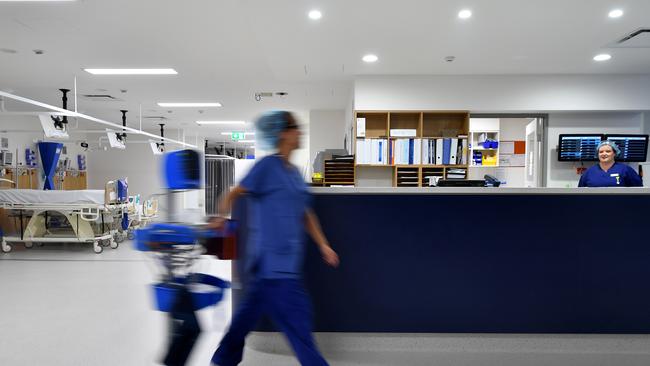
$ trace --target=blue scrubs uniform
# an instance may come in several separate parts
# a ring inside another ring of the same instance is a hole
[[[615,162],[613,166],[608,170],[604,172],[598,163],[584,172],[579,181],[578,187],[630,187],[643,186],[642,179],[632,168],[625,164]]]
[[[249,281],[244,298],[239,305],[228,331],[222,340],[212,359],[213,363],[222,366],[238,365],[242,360],[245,337],[252,331],[263,314],[268,314],[276,325],[287,337],[301,365],[328,365],[317,349],[311,333],[312,327],[312,315],[311,304],[301,280],[301,270],[303,262],[305,241],[304,220],[311,198],[306,185],[297,169],[292,165],[287,166],[279,156],[272,155],[259,160],[240,184],[251,196],[251,200],[248,251],[245,266],[248,273],[253,279]]]

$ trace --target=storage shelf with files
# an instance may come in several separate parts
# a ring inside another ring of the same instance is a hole
[[[433,172],[425,169],[438,169],[437,174],[442,177],[447,177],[448,169],[467,169],[469,165],[469,111],[355,111],[354,138],[353,147],[356,158],[355,166],[360,169],[392,169],[392,187],[406,186],[421,187],[426,185],[424,175]],[[354,176],[358,178],[361,173],[356,171]]]

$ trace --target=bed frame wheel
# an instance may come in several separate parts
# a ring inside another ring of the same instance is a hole
[[[11,252],[12,248],[12,246],[4,240],[3,239],[1,244],[2,250],[2,252],[7,253]]]
[[[98,241],[95,241],[93,244],[93,248],[94,252],[98,254],[102,253],[103,249],[103,248]]]
[[[110,248],[115,249],[117,249],[119,245],[119,242],[114,240],[110,240]]]
[[[121,233],[119,232],[115,234],[113,239],[111,242],[111,246],[113,249],[113,241],[117,242],[118,244],[124,241],[126,236],[124,233]]]
[[[26,242],[24,243],[26,248],[31,249],[34,245],[34,243],[32,242]]]

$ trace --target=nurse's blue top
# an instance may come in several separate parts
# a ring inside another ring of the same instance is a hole
[[[591,167],[584,172],[579,181],[578,187],[634,187],[643,185],[641,177],[632,168],[625,164],[616,162],[609,170],[605,171],[597,164]]]
[[[285,164],[279,155],[271,155],[263,158],[256,163],[240,184],[251,196],[251,206],[249,210],[249,239],[247,249],[246,269],[256,278],[275,279],[297,278],[301,277],[305,240],[305,215],[311,200],[311,196],[303,179],[297,168],[290,164]]]

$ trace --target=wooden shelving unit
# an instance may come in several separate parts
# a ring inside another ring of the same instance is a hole
[[[355,166],[354,161],[336,160],[324,160],[324,179],[323,186],[340,185],[355,185]]]
[[[401,166],[395,168],[394,175],[395,173],[394,179],[393,186],[400,187],[420,187],[420,168],[416,166]]]
[[[354,123],[354,141],[353,145],[356,150],[358,140],[384,139],[390,143],[401,139],[427,139],[462,138],[469,144],[469,111],[356,111]],[[417,164],[392,164],[390,158],[383,164],[355,164],[356,168],[371,167],[375,168],[392,169],[393,180],[391,184],[395,187],[402,187],[406,186],[417,187],[428,186],[428,176],[435,176],[446,177],[448,169],[466,169],[466,174],[470,160],[469,147],[465,152],[465,160],[467,164],[452,164],[442,165],[422,164],[422,160]],[[365,118],[365,137],[357,136],[357,118]],[[391,130],[415,130],[415,134],[411,136],[391,136]],[[422,146],[419,147],[420,155],[422,152]]]
[[[429,186],[429,177],[431,176],[443,178],[445,177],[445,170],[448,168],[442,167],[423,166],[421,169],[421,174],[420,185],[423,187]]]

